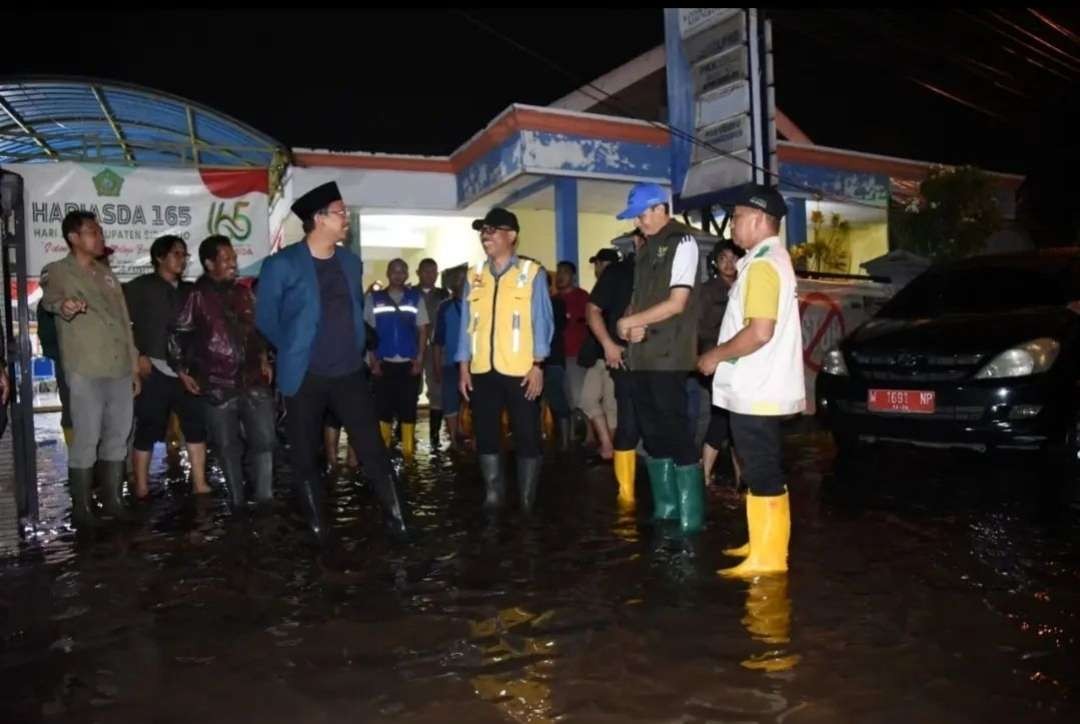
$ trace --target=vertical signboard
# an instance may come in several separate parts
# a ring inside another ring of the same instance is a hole
[[[757,8],[677,8],[664,10],[668,81],[669,123],[675,130],[673,140],[672,186],[677,211],[723,203],[725,193],[746,183],[770,183],[776,170],[775,100],[772,87],[771,30],[767,22],[761,22]]]

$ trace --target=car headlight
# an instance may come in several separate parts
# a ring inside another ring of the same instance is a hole
[[[1021,377],[1045,372],[1052,366],[1060,350],[1059,341],[1049,338],[1038,338],[1000,353],[988,363],[976,374],[975,379],[991,379]]]
[[[838,348],[834,348],[825,354],[822,364],[821,373],[837,376],[848,376],[848,372],[842,352]]]

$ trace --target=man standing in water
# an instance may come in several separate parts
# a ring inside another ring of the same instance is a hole
[[[341,420],[396,534],[405,534],[403,495],[399,494],[379,428],[364,362],[366,332],[363,313],[362,262],[357,255],[340,245],[349,229],[348,212],[335,182],[328,182],[297,198],[291,208],[302,221],[305,238],[267,259],[262,267],[256,304],[256,326],[277,349],[278,385],[285,398],[294,487],[311,531],[323,542],[330,533],[323,508],[319,455],[325,411],[329,409]]]
[[[667,192],[656,184],[637,184],[631,189],[626,209],[616,217],[622,220],[631,219],[647,239],[635,259],[631,312],[617,321],[618,336],[629,342],[626,359],[631,375],[635,413],[649,458],[647,465],[654,501],[654,517],[659,520],[678,520],[683,533],[695,533],[703,529],[705,518],[703,478],[698,451],[690,434],[686,380],[697,359],[697,333],[698,244],[692,229],[671,218]]]
[[[422,295],[427,317],[429,321],[428,331],[427,352],[424,359],[424,383],[426,387],[429,409],[429,437],[431,452],[437,451],[440,446],[440,435],[444,412],[441,378],[441,371],[436,363],[433,347],[433,342],[439,306],[451,296],[447,290],[435,286],[439,273],[438,263],[433,258],[426,258],[420,261],[417,270],[419,291]]]
[[[204,411],[198,400],[185,390],[175,370],[167,363],[167,346],[170,329],[193,286],[182,279],[190,257],[185,241],[178,236],[166,235],[156,239],[149,248],[153,271],[134,279],[123,286],[132,325],[134,340],[139,353],[138,364],[143,392],[136,398],[133,449],[134,476],[132,493],[136,499],[146,499],[149,494],[149,472],[153,449],[157,442],[166,440],[170,413],[177,413],[188,452],[194,491],[197,495],[211,492],[206,479],[206,427]]]
[[[419,290],[404,285],[408,277],[408,266],[403,259],[392,259],[387,266],[387,289],[372,292],[365,300],[366,322],[377,330],[378,344],[371,354],[371,369],[375,379],[374,388],[381,434],[385,446],[390,447],[395,419],[401,424],[402,453],[407,461],[414,457],[415,433],[418,400],[428,337],[428,322],[427,309]]]
[[[737,276],[730,293],[717,345],[699,357],[698,368],[703,375],[713,375],[713,404],[730,411],[731,433],[742,464],[742,478],[750,489],[745,501],[750,542],[724,553],[746,558],[740,565],[719,571],[722,575],[740,577],[786,571],[790,530],[790,504],[781,463],[782,442],[780,418],[805,410],[803,348],[795,276],[784,242],[777,236],[787,206],[776,188],[750,184],[743,190],[731,216],[732,240],[748,253],[737,264]]]
[[[521,507],[527,514],[533,510],[538,485],[541,461],[540,399],[543,389],[543,363],[549,353],[554,323],[546,276],[540,263],[516,255],[519,227],[517,216],[503,208],[493,208],[484,218],[473,221],[487,258],[470,272],[465,288],[457,359],[460,363],[460,392],[472,402],[480,467],[486,490],[485,505],[490,508],[501,507],[505,501],[505,479],[500,457],[500,419],[503,408],[508,410],[516,447],[517,476]]]
[[[243,456],[250,460],[256,500],[260,505],[270,502],[272,495],[275,408],[271,385],[272,373],[265,342],[254,327],[254,295],[250,288],[237,282],[237,257],[228,237],[213,234],[200,244],[199,257],[205,272],[195,284],[177,316],[169,342],[170,361],[188,393],[201,399],[211,440],[225,477],[232,513],[238,514],[245,508]]]
[[[43,308],[58,316],[57,328],[61,358],[70,388],[73,440],[69,452],[69,483],[72,500],[72,522],[80,530],[102,525],[94,514],[90,497],[97,466],[103,495],[102,505],[112,518],[122,519],[130,517],[120,495],[126,471],[127,441],[132,429],[134,400],[141,392],[141,378],[138,373],[138,351],[134,343],[130,317],[119,281],[104,261],[104,234],[95,214],[74,209],[65,216],[60,228],[71,253],[42,269]]]

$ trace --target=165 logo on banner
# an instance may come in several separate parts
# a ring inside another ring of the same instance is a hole
[[[243,213],[244,209],[251,205],[249,201],[237,201],[233,203],[231,214],[227,209],[227,202],[211,203],[207,227],[208,233],[227,236],[236,241],[244,241],[251,235],[252,225],[249,216]]]

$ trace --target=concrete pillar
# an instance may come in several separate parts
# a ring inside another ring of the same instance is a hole
[[[786,233],[786,243],[788,247],[805,243],[808,239],[806,200],[802,198],[785,198],[788,211],[784,220]]]
[[[556,262],[566,260],[573,262],[575,266],[579,265],[578,207],[577,180],[573,178],[557,178],[554,183],[555,203]]]

